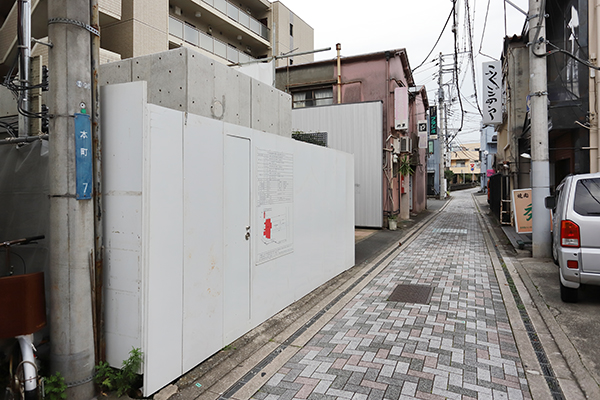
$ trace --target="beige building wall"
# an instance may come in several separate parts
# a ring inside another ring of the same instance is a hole
[[[168,0],[122,0],[122,10],[121,21],[101,27],[101,46],[106,49],[120,54],[122,58],[136,57],[168,50],[168,15],[169,5]]]
[[[481,165],[479,159],[479,151],[474,149],[480,148],[480,143],[466,143],[451,150],[451,163],[450,170],[456,174],[459,175],[479,174]],[[472,172],[470,164],[474,164],[474,169]]]
[[[122,4],[121,0],[99,0],[98,5],[99,3],[99,12],[107,15],[113,18],[117,19],[121,19],[121,14]]]
[[[273,48],[274,55],[279,55],[287,53],[297,48],[296,52],[301,52],[314,50],[314,29],[278,0],[272,4],[273,10],[273,29],[275,32],[275,42]],[[293,57],[289,59],[290,63],[297,64],[312,62],[314,61],[314,54]],[[287,66],[288,59],[277,60],[276,67]]]

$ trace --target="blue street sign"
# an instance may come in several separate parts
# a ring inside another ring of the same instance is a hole
[[[76,198],[80,200],[92,198],[93,180],[93,158],[92,149],[91,126],[90,116],[86,114],[75,113],[75,128],[76,166]]]

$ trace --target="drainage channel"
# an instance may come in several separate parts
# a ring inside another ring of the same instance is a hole
[[[384,257],[368,270],[347,288],[337,296],[322,309],[318,312],[300,328],[296,331],[279,346],[268,355],[221,395],[217,400],[227,400],[234,396],[234,394],[244,387],[248,382],[256,376],[268,365],[283,351],[287,348],[299,337],[305,332],[345,296],[365,279],[370,274],[390,258],[389,257],[399,249],[393,247]],[[416,237],[433,219],[437,214],[437,213],[432,216],[411,234],[411,238]]]
[[[524,304],[517,289],[513,279],[496,244],[491,235],[491,228],[480,211],[479,216],[484,219],[484,222],[488,230],[488,234],[492,240],[498,259],[499,259],[505,276],[528,336],[548,387],[554,400],[564,400],[566,399],[551,365],[533,324],[527,312]]]

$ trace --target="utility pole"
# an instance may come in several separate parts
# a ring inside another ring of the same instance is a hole
[[[545,55],[546,51],[545,9],[541,9],[541,0],[529,0],[529,41],[529,57],[530,79],[529,83],[531,111],[531,153],[532,168],[531,172],[532,188],[532,254],[534,258],[546,258],[551,256],[550,239],[550,213],[545,207],[545,197],[549,196],[549,161],[548,138],[548,115],[547,104],[548,100],[547,85],[547,71]]]
[[[600,79],[599,72],[590,68],[589,87],[590,121],[591,128],[589,133],[590,141],[590,172],[600,172],[600,153],[599,149],[600,141],[600,136],[599,117],[597,107],[593,107],[600,99]],[[598,66],[598,58],[600,54],[600,0],[594,0],[593,4],[589,5],[590,9],[589,14],[589,39],[590,61]]]
[[[19,35],[21,39],[18,44],[21,55],[19,67],[19,80],[21,85],[29,86],[30,82],[31,38],[32,40],[31,29],[31,2],[28,0],[22,0],[18,2],[19,15],[20,19]],[[29,117],[19,113],[19,136],[29,136],[31,133]],[[19,106],[26,112],[30,112],[30,99],[31,91],[27,89],[21,92],[18,100]]]
[[[445,106],[444,102],[443,77],[443,56],[440,51],[438,61],[439,65],[438,86],[438,108],[441,118],[437,118],[442,128],[439,129],[438,139],[440,155],[439,156],[439,167],[438,165],[440,199],[445,198],[446,188],[444,184],[444,179],[445,141],[446,136],[445,134],[446,124],[444,108]]]
[[[91,146],[91,123],[88,112],[91,111],[92,95],[91,46],[94,29],[90,27],[90,0],[48,0],[48,37],[53,47],[49,50],[49,72],[50,76],[49,105],[50,119],[49,138],[50,250],[50,282],[49,301],[50,305],[51,365],[53,371],[58,371],[65,377],[68,399],[90,399],[94,397],[93,375],[95,366],[92,309],[91,271],[94,260],[94,203],[92,198],[93,176],[93,150]]]

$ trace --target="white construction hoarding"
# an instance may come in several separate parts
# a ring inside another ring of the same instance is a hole
[[[354,168],[352,155],[248,128],[147,103],[146,82],[103,86],[103,131],[105,267],[106,348],[108,363],[119,367],[132,348],[140,348],[144,355],[144,396],[152,394],[239,337],[325,282],[354,265]]]
[[[293,131],[314,132],[327,132],[328,147],[350,153],[354,155],[355,197],[355,222],[357,226],[381,228],[383,223],[383,201],[382,184],[383,180],[382,157],[383,146],[382,141],[383,111],[382,102],[370,102],[292,109],[292,127]]]

